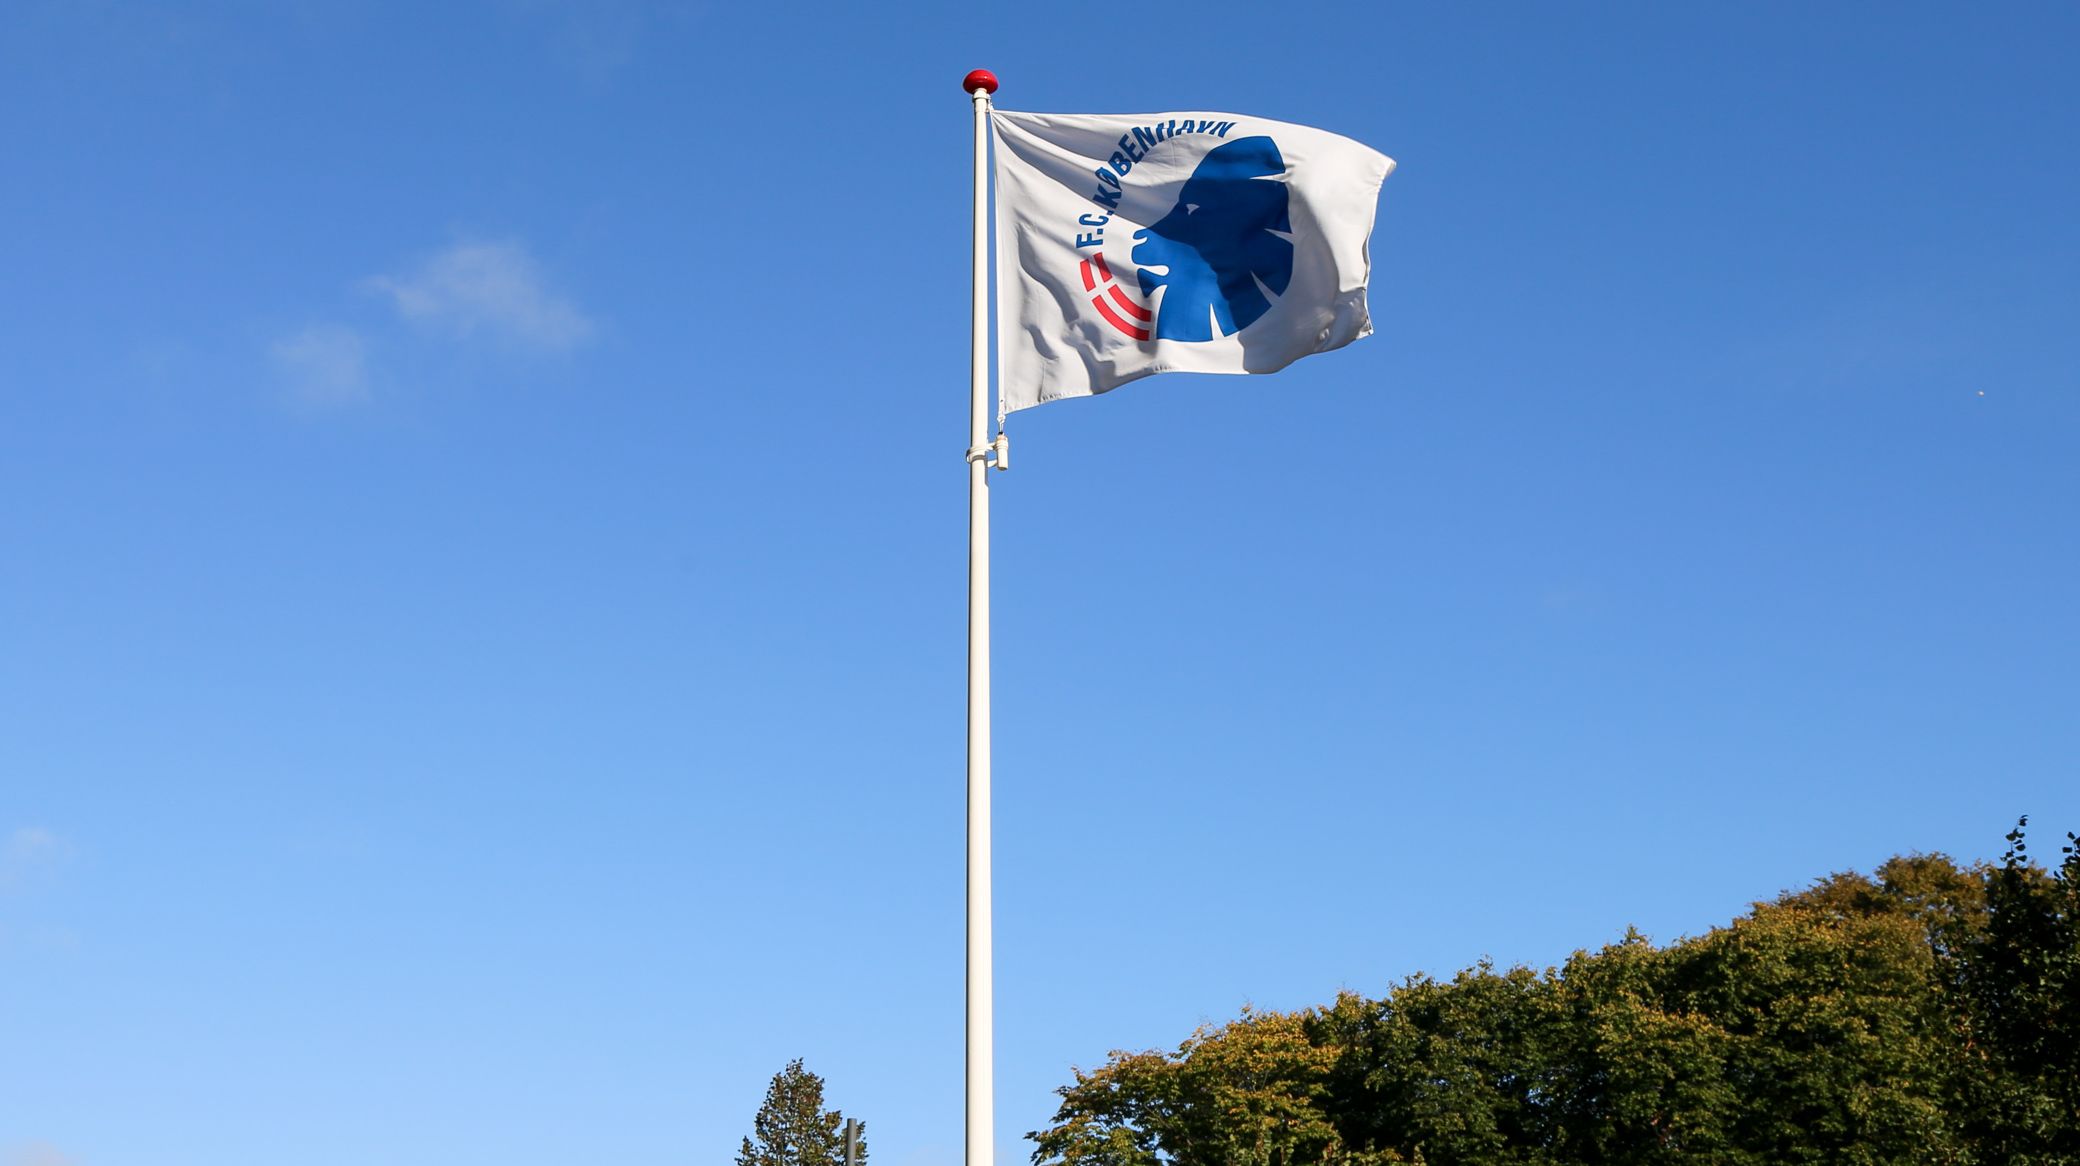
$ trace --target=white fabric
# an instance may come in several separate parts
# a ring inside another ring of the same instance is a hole
[[[1231,114],[1055,115],[995,111],[995,152],[999,389],[1006,413],[1067,397],[1092,395],[1158,372],[1265,373],[1372,333],[1366,299],[1369,240],[1380,186],[1395,162],[1358,142],[1320,130]],[[1284,196],[1260,186],[1282,183]]]

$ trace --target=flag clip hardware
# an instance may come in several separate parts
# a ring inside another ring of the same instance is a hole
[[[966,454],[966,460],[971,463],[978,461],[984,461],[992,464],[994,468],[1001,471],[1009,469],[1009,447],[1008,436],[1000,431],[994,441],[988,444],[970,448]]]

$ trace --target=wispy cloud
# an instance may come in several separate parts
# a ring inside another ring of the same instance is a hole
[[[487,336],[513,345],[539,351],[570,351],[593,336],[595,326],[573,301],[550,290],[535,259],[521,243],[510,241],[461,243],[432,255],[416,271],[404,276],[377,276],[364,281],[364,286],[388,297],[402,317],[461,338]]]
[[[5,1166],[81,1166],[81,1160],[60,1150],[56,1146],[42,1142],[32,1142],[9,1147],[4,1158]]]
[[[43,827],[23,827],[15,830],[0,842],[0,891],[9,890],[21,884],[34,874],[58,862],[66,854],[67,846],[62,837]]]
[[[391,379],[376,374],[439,356],[431,349],[398,344],[396,322],[401,321],[448,344],[533,353],[565,353],[592,338],[597,326],[571,298],[553,289],[539,264],[523,242],[462,242],[436,252],[403,273],[375,275],[356,281],[361,292],[375,294],[396,313],[393,319],[369,319],[364,304],[355,326],[333,319],[314,322],[274,339],[266,351],[290,401],[304,408],[330,410],[360,405]]]
[[[321,407],[336,407],[360,402],[369,396],[366,366],[366,345],[360,333],[349,327],[336,324],[315,324],[275,341],[270,355],[287,380],[292,396],[303,404]]]
[[[691,0],[507,0],[513,8],[536,19],[548,34],[549,47],[562,63],[590,82],[605,82],[634,63],[647,47],[654,55],[660,42],[686,34],[695,24],[701,6]]]

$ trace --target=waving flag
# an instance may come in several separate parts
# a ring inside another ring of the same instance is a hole
[[[1362,144],[1321,130],[1229,114],[1053,115],[991,111],[995,139],[999,391],[1005,413],[1066,397],[1093,395],[1158,372],[1262,373],[1275,371],[1306,355],[1341,347],[1372,332],[1367,308],[1368,246],[1379,188],[1395,163]]]

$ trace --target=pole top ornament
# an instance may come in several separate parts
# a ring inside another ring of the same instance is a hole
[[[963,82],[964,91],[973,94],[978,88],[993,94],[999,89],[999,82],[994,73],[985,69],[976,69],[967,74]]]

